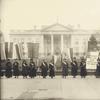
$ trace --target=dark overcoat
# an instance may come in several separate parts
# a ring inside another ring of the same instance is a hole
[[[0,77],[4,76],[3,75],[3,69],[0,63]]]
[[[80,65],[80,75],[82,76],[86,76],[87,74],[86,66],[86,62],[81,62]]]
[[[45,62],[43,62],[41,66],[41,75],[44,77],[48,75],[48,64]]]
[[[96,67],[96,76],[100,76],[100,63],[98,63]]]
[[[49,65],[49,75],[50,77],[54,77],[55,75],[55,70],[54,65],[55,64],[51,63]]]
[[[36,76],[36,74],[37,70],[34,62],[31,62],[29,66],[29,77],[31,77],[31,78]]]
[[[12,77],[12,64],[9,60],[6,64],[5,76],[8,78]]]
[[[64,61],[62,63],[62,76],[67,76],[68,74],[68,63]]]
[[[76,61],[72,61],[74,62],[71,62],[71,72],[72,76],[76,76],[77,75],[78,65]]]
[[[28,75],[28,71],[29,71],[27,63],[22,63],[22,74],[23,76],[27,76]]]
[[[14,62],[13,65],[13,75],[15,76],[19,76],[19,63],[18,62]]]

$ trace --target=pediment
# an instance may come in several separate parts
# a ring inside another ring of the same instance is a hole
[[[61,24],[57,23],[55,24],[54,24],[44,28],[44,29],[41,30],[44,31],[68,31],[68,32],[73,30]]]

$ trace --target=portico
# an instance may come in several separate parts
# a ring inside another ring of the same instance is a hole
[[[58,55],[63,53],[67,53],[67,49],[70,48],[71,44],[70,45],[71,41],[71,36],[70,32],[71,34],[71,29],[67,29],[69,28],[63,26],[59,24],[54,24],[56,25],[53,25],[50,27],[45,28],[42,32],[42,33],[44,37],[43,40],[44,38],[44,45],[43,43],[44,47],[44,52],[47,56],[49,54],[54,55]]]
[[[44,52],[46,53],[47,52],[47,54],[50,53],[51,55],[53,55],[57,53],[57,54],[61,54],[67,51],[66,50],[67,48],[70,48],[70,35],[63,35],[63,34],[51,34],[51,35],[43,35],[44,36],[44,44],[43,45],[44,45],[44,49],[45,49]],[[46,51],[47,49],[48,51]],[[49,50],[49,49],[51,49]]]

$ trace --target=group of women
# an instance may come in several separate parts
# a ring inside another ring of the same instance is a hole
[[[22,78],[27,78],[29,76],[31,78],[33,78],[37,76],[37,74],[43,76],[41,77],[46,78],[47,75],[49,75],[52,79],[55,75],[55,68],[56,68],[52,60],[49,64],[44,60],[43,61],[41,64],[41,66],[37,67],[34,61],[32,60],[34,59],[31,59],[29,64],[29,66],[25,60],[23,60],[21,70],[19,68],[19,63],[15,60],[16,61],[12,64],[8,58],[7,64],[6,62],[5,72],[3,69],[1,65],[0,66],[0,77],[4,76],[4,75],[8,78],[13,77],[11,76],[15,76],[15,78],[18,78],[19,75],[21,75],[24,77]],[[81,78],[85,78],[87,74],[86,65],[86,61],[85,59],[81,59],[81,61],[79,66],[78,68],[78,64],[76,58],[73,58],[72,62],[70,63],[71,67],[69,67],[69,64],[67,60],[65,59],[64,58],[62,62],[61,69],[62,77],[65,78],[69,75],[69,68],[71,71],[70,70],[71,74],[73,77],[74,78],[78,75],[78,71],[80,67],[80,74]],[[100,59],[98,59],[96,71],[96,77],[99,77],[100,75]]]
[[[5,77],[9,78],[13,76],[15,76],[15,78],[17,78],[21,75],[24,77],[22,78],[27,78],[29,76],[31,78],[33,78],[37,76],[37,74],[43,76],[43,78],[46,78],[47,74],[48,76],[48,72],[49,70],[49,75],[52,79],[55,75],[55,70],[53,62],[51,61],[52,62],[48,65],[46,61],[44,59],[43,62],[42,61],[41,66],[37,67],[34,61],[32,60],[34,59],[31,59],[29,64],[29,66],[25,60],[23,60],[21,69],[20,70],[19,64],[15,59],[15,62],[13,64],[11,63],[9,59],[8,60],[5,66],[7,67],[3,68],[0,64],[0,77],[7,76]]]
[[[73,57],[73,61],[71,63],[71,74],[73,77],[74,79],[78,74],[78,64],[75,57],[74,59]],[[86,62],[85,59],[81,59],[80,66],[80,72],[81,78],[85,78],[87,74],[86,66]],[[69,67],[67,62],[65,58],[64,61],[62,63],[62,74],[63,78],[67,78],[65,77],[68,76],[69,71],[68,73],[69,69]]]

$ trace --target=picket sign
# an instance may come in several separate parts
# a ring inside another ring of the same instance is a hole
[[[99,55],[99,52],[90,52],[87,58],[86,65],[87,69],[96,69],[97,60]]]

